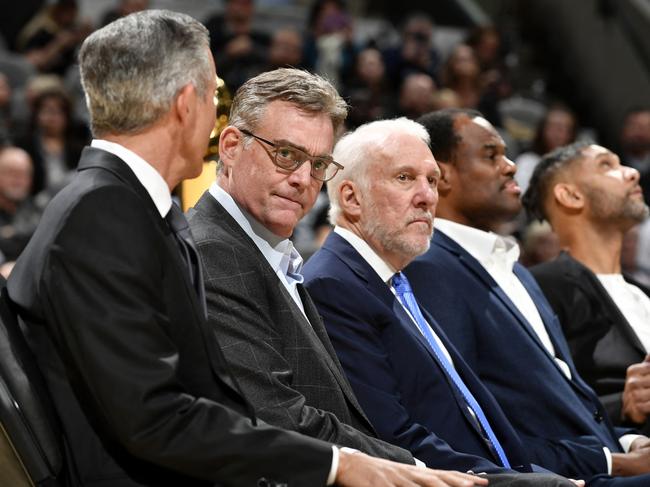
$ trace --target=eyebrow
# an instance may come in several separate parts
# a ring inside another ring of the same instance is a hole
[[[286,145],[298,149],[307,154],[313,157],[316,157],[328,159],[332,159],[331,154],[312,154],[303,146],[294,143],[288,140],[284,139],[278,139],[273,142],[278,145]]]

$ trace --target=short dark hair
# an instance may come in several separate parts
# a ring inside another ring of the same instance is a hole
[[[479,111],[471,109],[457,108],[449,108],[428,113],[420,117],[417,122],[424,126],[429,134],[430,138],[430,148],[434,156],[437,161],[451,162],[456,148],[461,139],[454,131],[454,122],[457,117],[461,115],[466,115],[471,119],[484,116]]]
[[[543,156],[534,171],[531,177],[528,188],[522,198],[522,203],[527,213],[531,219],[543,220],[548,218],[544,204],[551,188],[556,175],[563,169],[569,166],[579,160],[583,158],[583,150],[595,142],[588,140],[582,140],[556,149]]]

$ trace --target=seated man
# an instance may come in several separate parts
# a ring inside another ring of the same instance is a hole
[[[190,225],[203,261],[209,324],[218,338],[224,355],[239,384],[260,418],[272,424],[345,446],[352,447],[373,455],[413,464],[415,460],[408,451],[379,440],[354,395],[337,360],[317,312],[301,283],[302,260],[289,239],[298,222],[315,202],[323,182],[337,172],[339,165],[330,158],[335,135],[345,118],[348,107],[332,85],[318,76],[295,69],[278,69],[250,79],[238,91],[231,106],[230,123],[220,135],[218,179],[190,212]]]
[[[462,470],[501,472],[516,470],[531,472],[526,445],[522,444],[491,395],[480,383],[428,314],[418,316],[417,306],[400,271],[414,258],[428,249],[437,197],[436,186],[440,172],[429,149],[427,132],[415,122],[403,118],[370,123],[343,137],[334,150],[334,157],[347,167],[327,183],[332,206],[330,216],[336,227],[322,247],[305,265],[305,283],[323,319],[343,367],[357,396],[381,438],[404,447],[428,464],[440,464]],[[570,485],[566,480],[553,476],[522,473],[513,475],[521,485]]]
[[[584,142],[559,149],[544,157],[535,170],[533,182],[522,200],[532,216],[549,221],[565,251],[555,260],[530,269],[559,318],[578,371],[596,391],[613,421],[618,424],[632,424],[650,431],[650,363],[646,357],[650,349],[650,300],[647,295],[648,289],[637,286],[621,273],[621,253],[624,234],[648,216],[648,209],[642,198],[638,170],[620,165],[619,157],[603,147]]]
[[[440,196],[436,214],[436,230],[429,251],[414,261],[405,271],[420,302],[435,318],[466,361],[496,398],[537,464],[562,474],[583,478],[606,473],[624,477],[650,471],[650,439],[633,435],[623,436],[627,431],[612,428],[606,413],[592,389],[582,380],[574,365],[558,323],[541,291],[530,274],[517,263],[518,247],[513,241],[493,233],[496,228],[516,216],[520,210],[519,189],[514,179],[515,166],[505,155],[505,144],[493,126],[476,111],[450,109],[429,114],[420,120],[430,133],[432,150],[440,165],[442,174],[438,188]],[[628,478],[597,478],[599,483],[609,485],[650,485],[650,475]]]

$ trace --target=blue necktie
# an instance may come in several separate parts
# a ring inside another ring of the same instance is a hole
[[[511,468],[503,449],[496,437],[483,411],[451,363],[445,355],[434,337],[431,329],[421,312],[406,276],[400,272],[394,275],[392,279],[392,284],[401,303],[411,314],[415,321],[420,331],[426,339],[432,351],[447,374],[458,389],[475,415],[502,463],[505,468]]]

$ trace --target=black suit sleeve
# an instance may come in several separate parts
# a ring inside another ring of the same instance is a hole
[[[254,427],[248,419],[215,401],[189,394],[184,386],[189,378],[177,375],[179,362],[188,358],[179,354],[170,330],[182,324],[170,322],[160,285],[170,263],[168,243],[161,241],[162,234],[135,194],[119,187],[109,187],[88,193],[67,215],[48,255],[40,290],[45,299],[44,313],[54,325],[53,336],[76,392],[95,426],[138,458],[192,476],[227,485],[254,485],[262,475],[291,479],[291,484],[304,486],[323,485],[330,469],[332,453],[329,444],[264,425]],[[177,299],[187,299],[187,286],[180,284]],[[197,319],[188,315],[186,326],[194,326]]]

